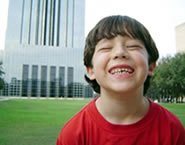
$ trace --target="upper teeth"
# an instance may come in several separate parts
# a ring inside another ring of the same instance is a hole
[[[132,70],[128,68],[119,68],[117,69],[113,69],[111,72],[111,74],[115,74],[128,73],[132,73]]]

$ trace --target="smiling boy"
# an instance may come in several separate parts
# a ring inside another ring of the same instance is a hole
[[[185,145],[185,131],[180,121],[170,112],[158,105],[154,103],[144,96],[149,86],[149,80],[155,68],[158,57],[158,51],[154,42],[148,31],[141,23],[134,19],[127,16],[117,16],[110,16],[103,19],[90,31],[86,39],[86,43],[84,53],[84,61],[87,71],[87,75],[85,78],[95,91],[100,94],[100,97],[96,98],[86,106],[70,120],[68,122],[63,128],[57,140],[57,145],[137,145]]]

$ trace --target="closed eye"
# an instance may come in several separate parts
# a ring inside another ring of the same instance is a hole
[[[99,48],[98,51],[107,51],[111,50],[111,47],[102,47],[104,48]]]
[[[139,45],[129,45],[125,47],[130,50],[142,49],[143,47]]]

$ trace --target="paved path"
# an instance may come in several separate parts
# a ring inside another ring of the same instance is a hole
[[[5,96],[0,96],[0,101],[4,101],[12,99],[33,99],[48,100],[85,100],[88,99],[86,100],[91,99],[93,98],[70,98],[56,97],[19,97]]]
[[[13,98],[9,97],[4,97],[0,96],[0,101],[5,101],[10,99],[14,99]]]

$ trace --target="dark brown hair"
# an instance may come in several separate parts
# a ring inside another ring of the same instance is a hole
[[[149,59],[148,61],[150,65],[152,62],[156,62],[159,56],[159,54],[156,45],[147,29],[145,28],[143,24],[132,18],[127,16],[116,15],[114,16],[110,16],[106,17],[99,21],[95,27],[90,31],[86,39],[85,47],[84,52],[84,65],[87,67],[93,67],[92,60],[93,55],[97,44],[100,40],[104,38],[109,39],[113,38],[118,35],[131,37],[132,38],[142,41],[149,55]],[[86,80],[94,90],[96,93],[100,93],[100,87],[96,80],[91,80],[85,75]],[[150,84],[149,82],[150,80],[150,76],[148,76],[144,84],[144,94],[145,94]]]

